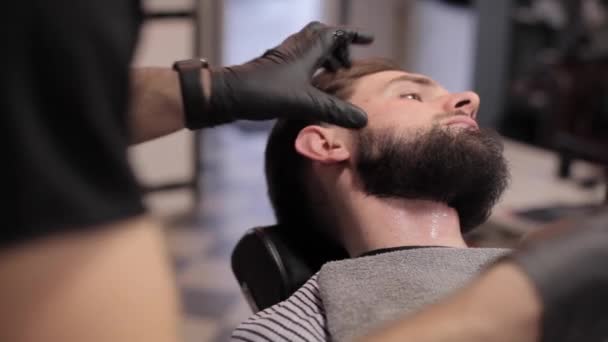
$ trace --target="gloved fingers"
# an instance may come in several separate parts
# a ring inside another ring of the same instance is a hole
[[[350,55],[350,50],[348,47],[344,47],[335,50],[334,56],[340,63],[342,65],[346,68],[350,68],[352,64],[351,62]]]
[[[317,68],[322,66],[332,71],[336,71],[340,67],[350,67],[351,63],[350,58],[349,48],[351,44],[370,44],[373,40],[373,36],[354,28],[335,26],[329,26],[317,21],[308,24],[298,32],[290,36],[286,39],[278,46],[271,50],[281,51],[283,56],[277,61],[286,60],[295,60],[300,59],[300,62],[307,67],[311,74],[315,72]],[[268,57],[270,53],[266,52],[263,56]],[[276,56],[269,56],[273,58]]]
[[[324,33],[326,42],[330,46],[329,51],[329,56],[339,62],[343,68],[350,68],[351,64],[350,51],[350,44],[370,44],[373,40],[373,36],[366,33],[362,33],[357,29],[342,27],[331,27]]]
[[[290,118],[299,119],[315,119],[347,128],[358,129],[364,127],[367,123],[367,114],[361,109],[345,101],[343,101],[333,96],[323,92],[315,88],[311,87],[308,92],[307,101],[300,101],[308,104],[305,106],[300,106],[299,110],[293,111],[293,116]]]
[[[350,68],[352,64],[350,58],[350,47],[349,49],[350,38],[346,35],[349,35],[344,31],[339,30],[333,33],[332,36],[330,52],[322,66],[326,69],[331,72],[335,72],[342,67],[346,68]]]
[[[327,25],[322,23],[318,21],[313,21],[309,23],[299,32],[311,31],[309,32],[318,32],[328,27]]]
[[[298,32],[292,34],[285,39],[277,46],[276,46],[270,50],[281,50],[286,49],[290,54],[295,46],[299,49],[303,48],[302,42],[313,42],[317,41],[319,36],[328,26],[324,24],[317,21],[314,21],[309,23]]]
[[[322,66],[325,69],[331,72],[336,72],[338,69],[344,65],[344,62],[340,59],[333,56],[329,56],[325,61]]]
[[[349,43],[361,45],[366,45],[371,44],[374,40],[374,36],[370,33],[366,32],[362,32],[359,28],[355,28],[351,27],[342,26],[340,27],[335,27],[333,34],[336,39],[341,39],[345,40]]]
[[[374,40],[374,36],[372,35],[373,34],[356,31],[353,34],[352,43],[357,44],[366,45],[371,44]]]
[[[329,26],[318,21],[313,21],[306,25],[300,32],[319,33],[323,32],[327,32],[338,37],[343,35],[350,43],[357,44],[369,44],[373,42],[374,38],[372,34],[366,32],[362,32],[360,29],[346,26]]]

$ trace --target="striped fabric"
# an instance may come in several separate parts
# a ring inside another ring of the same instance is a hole
[[[257,342],[280,341],[316,341],[329,341],[329,335],[326,323],[326,318],[319,292],[317,280],[318,274],[314,274],[305,284],[286,300],[256,314],[243,323],[233,332],[231,341]]]

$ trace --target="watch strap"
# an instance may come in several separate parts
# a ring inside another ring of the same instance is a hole
[[[199,59],[196,58],[192,59],[176,61],[173,65],[173,68],[178,74],[181,91],[184,115],[184,121],[187,128],[192,130],[204,127],[207,105],[204,96],[201,75],[201,70],[208,67],[208,62],[204,59]]]

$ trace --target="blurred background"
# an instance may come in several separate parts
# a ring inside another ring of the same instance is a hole
[[[137,51],[135,66],[170,66],[175,60],[198,56],[208,58],[213,66],[241,63],[259,55],[312,20],[355,26],[374,33],[377,40],[371,47],[354,51],[355,57],[382,56],[394,59],[406,69],[428,75],[453,92],[474,89],[481,97],[480,125],[498,130],[504,136],[506,156],[512,171],[511,185],[489,221],[469,236],[471,244],[481,246],[513,246],[522,235],[574,213],[584,213],[606,200],[605,167],[608,163],[608,1],[592,0],[459,0],[297,0],[144,0],[146,19]],[[271,122],[253,123],[246,122],[194,133],[183,131],[130,149],[131,162],[147,191],[146,200],[153,214],[165,222],[167,239],[183,304],[183,332],[186,341],[226,341],[234,327],[251,314],[230,269],[230,255],[235,244],[250,227],[275,223],[267,197],[263,169],[263,151]]]

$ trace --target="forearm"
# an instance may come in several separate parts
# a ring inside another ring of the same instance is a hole
[[[415,315],[379,330],[361,341],[439,342],[443,341],[458,342],[506,342],[515,341],[528,342],[537,341],[539,333],[538,325],[541,305],[532,285],[516,267],[509,264],[502,264],[490,270],[470,285],[443,301],[431,306]]]
[[[131,98],[130,115],[131,143],[134,144],[146,141],[169,134],[184,128],[184,117],[180,86],[177,73],[169,68],[147,67],[132,69],[131,78]],[[210,76],[208,70],[201,70],[201,78],[204,99],[208,99],[210,94]]]
[[[67,342],[94,341],[140,341],[173,342],[178,340],[178,321],[177,298],[160,227],[147,218],[135,218],[101,227],[83,229],[82,233],[71,233],[37,240],[1,251],[0,258],[0,341],[28,342],[33,341]]]

